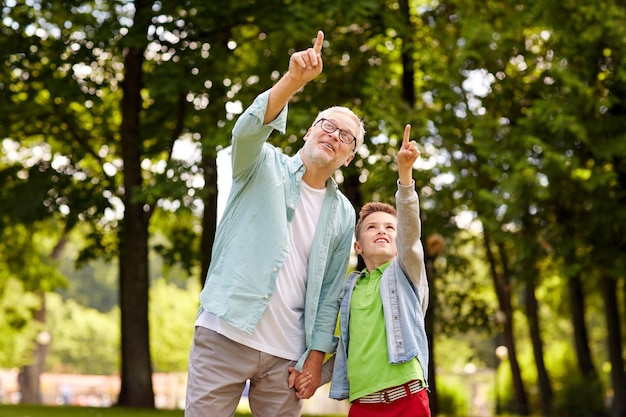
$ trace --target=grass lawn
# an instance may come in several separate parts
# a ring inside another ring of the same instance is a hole
[[[81,407],[65,406],[49,406],[27,405],[0,405],[0,417],[127,417],[183,417],[183,410],[155,410],[135,409],[118,407],[106,408]]]
[[[132,417],[183,417],[183,410],[151,410],[128,408],[119,407],[105,408],[62,406],[13,405],[0,405],[0,417]],[[243,414],[237,413],[235,417],[249,417],[250,414]]]
[[[183,410],[152,410],[125,408],[118,407],[106,408],[79,407],[65,406],[47,406],[25,405],[0,405],[0,417],[183,417]],[[242,413],[237,413],[235,417],[250,417],[250,414]],[[307,417],[316,417],[310,415]],[[323,416],[327,417],[333,416]]]

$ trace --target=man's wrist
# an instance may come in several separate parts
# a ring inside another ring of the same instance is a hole
[[[321,366],[325,358],[325,352],[316,350],[311,350],[307,358],[307,362],[311,363],[313,365],[317,365]]]
[[[294,94],[305,86],[308,83],[305,81],[299,80],[293,77],[289,71],[283,75],[279,81],[281,83],[284,85],[286,89],[293,91],[293,95]]]

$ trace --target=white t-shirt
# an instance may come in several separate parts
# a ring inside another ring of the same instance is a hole
[[[302,181],[300,187],[300,200],[289,227],[290,243],[290,251],[284,264],[277,277],[276,288],[268,304],[257,325],[251,334],[238,329],[221,319],[204,310],[196,320],[196,325],[211,329],[241,344],[272,355],[290,360],[299,360],[305,349],[304,320],[304,311],[307,275],[308,261],[314,236],[325,196],[326,189],[314,189]]]

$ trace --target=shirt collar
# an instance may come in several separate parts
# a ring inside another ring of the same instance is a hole
[[[367,271],[367,268],[365,268],[360,272],[359,277],[360,278],[364,277],[371,274],[375,271],[382,275],[382,274],[387,267],[391,264],[391,261],[388,262],[383,264],[379,266],[372,271],[371,272]]]
[[[306,168],[301,158],[301,151],[299,151],[289,160],[288,167],[290,174],[297,175],[298,183],[302,180],[302,177],[306,171]],[[338,186],[333,177],[330,177],[326,182],[326,190],[334,193],[338,192]]]

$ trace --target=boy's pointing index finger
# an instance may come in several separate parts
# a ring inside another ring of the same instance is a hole
[[[402,144],[401,148],[405,149],[407,148],[409,144],[410,138],[411,125],[409,124],[408,123],[405,127],[404,135]]]

